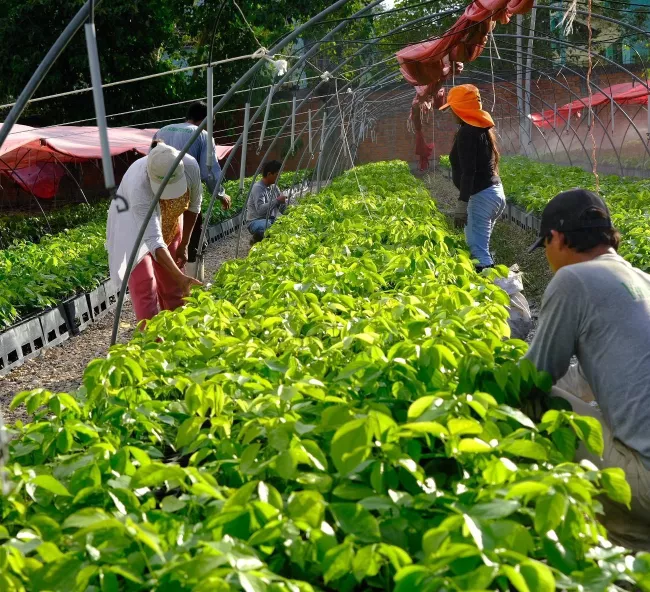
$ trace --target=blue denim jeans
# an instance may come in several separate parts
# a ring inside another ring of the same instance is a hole
[[[249,232],[254,235],[258,235],[263,236],[264,232],[275,222],[275,218],[270,218],[268,219],[258,219],[251,221],[248,227]]]
[[[502,185],[497,183],[471,196],[469,201],[467,223],[465,227],[465,236],[472,258],[478,260],[481,267],[493,265],[493,261],[489,249],[490,239],[495,223],[505,210],[506,200]]]

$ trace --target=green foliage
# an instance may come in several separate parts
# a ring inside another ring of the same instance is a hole
[[[599,193],[605,200],[611,212],[613,223],[622,235],[619,253],[633,265],[647,272],[650,272],[650,242],[647,238],[650,234],[650,181],[636,178],[611,175],[600,175]],[[530,212],[540,215],[547,203],[558,193],[576,187],[580,187],[595,191],[596,185],[594,175],[576,167],[567,167],[533,161],[521,156],[509,156],[501,159],[499,170],[508,201],[518,205]],[[449,169],[449,156],[440,156],[440,165]]]
[[[9,592],[112,590],[154,592],[365,590],[423,591],[612,589],[612,583],[636,582],[648,590],[649,556],[634,558],[606,543],[604,530],[595,519],[601,493],[629,502],[629,489],[621,475],[570,462],[578,438],[596,449],[599,441],[574,413],[550,411],[539,426],[515,409],[533,386],[546,380],[530,364],[518,363],[527,345],[507,338],[507,296],[486,276],[477,275],[459,239],[450,234],[422,184],[411,176],[405,162],[366,165],[344,175],[282,217],[246,259],[226,263],[217,274],[212,291],[195,291],[184,308],[158,315],[130,344],[113,346],[107,358],[90,362],[78,393],[56,394],[41,390],[19,394],[11,405],[26,405],[33,423],[15,425],[8,466],[9,494],[0,498],[0,588]]]
[[[77,204],[64,207],[48,213],[46,217],[40,216],[31,216],[19,214],[0,217],[0,244],[5,247],[15,241],[22,241],[38,243],[44,235],[60,233],[64,230],[74,228],[85,223],[94,221],[105,220],[109,203],[106,200],[89,205],[85,204]]]
[[[54,234],[48,235],[44,219],[39,217],[13,217],[5,219],[7,224],[3,229],[12,232],[12,245],[0,251],[0,326],[9,326],[18,319],[56,304],[66,297],[92,289],[108,276],[108,261],[105,247],[107,201],[90,206],[83,205],[71,206],[48,216]],[[229,181],[224,184],[227,192],[233,197],[232,209],[224,212],[217,204],[210,219],[213,224],[231,217],[242,208],[246,193],[239,194],[238,181]],[[283,173],[280,182],[280,188],[287,189],[311,177],[311,170]],[[205,194],[202,207],[206,210],[209,202],[209,195]],[[246,191],[250,186],[250,177],[245,184]]]
[[[601,175],[599,191],[610,209],[614,224],[623,235],[619,253],[632,264],[645,271],[650,271],[650,242],[647,238],[650,234],[650,181],[637,178]],[[561,167],[556,165],[539,163],[523,157],[505,157],[500,165],[500,173],[508,200],[519,205],[532,212],[540,214],[548,201],[558,193],[571,188],[580,187],[595,191],[596,187],[594,175],[576,167]]]
[[[18,240],[9,248],[0,251],[0,325],[9,326],[17,319],[56,304],[66,297],[96,287],[108,274],[107,254],[104,246],[106,230],[105,219],[100,222],[92,222],[71,230],[66,230],[56,235],[45,235],[38,244]]]
[[[207,63],[216,18],[222,2],[197,2],[193,0],[114,0],[99,3],[96,9],[97,38],[103,81],[107,83],[170,71],[175,68]],[[15,41],[5,45],[5,51],[0,56],[0,103],[9,103],[16,98],[51,46],[82,5],[83,0],[27,0],[23,2],[0,0],[0,38]],[[253,34],[233,3],[225,5],[215,36],[213,60],[218,60],[252,54],[259,48],[258,41],[269,48],[295,27],[330,4],[324,0],[275,0],[272,9],[254,0],[238,0],[239,5],[253,29]],[[205,70],[197,70],[154,78],[105,90],[106,111],[109,115],[140,109],[140,113],[110,119],[110,125],[130,125],[174,118],[183,119],[185,106],[160,109],[158,105],[190,100],[206,95]],[[82,29],[74,38],[39,86],[39,95],[43,96],[91,86],[86,47]],[[47,125],[95,117],[90,92],[47,101],[29,104],[21,123]],[[214,81],[215,94],[226,92],[253,63],[250,59],[218,65]],[[263,85],[272,78],[272,70],[265,67],[255,79],[253,86]],[[254,95],[253,104],[259,103],[260,95]],[[284,53],[291,53],[294,49],[290,45]],[[340,10],[337,17],[347,13]]]

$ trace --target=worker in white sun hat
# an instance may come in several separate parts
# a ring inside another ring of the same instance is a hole
[[[195,158],[200,167],[201,177],[211,195],[216,193],[223,210],[228,210],[231,206],[231,197],[225,193],[222,185],[216,186],[221,176],[221,168],[216,155],[216,146],[214,140],[209,138],[205,129],[194,143],[190,146],[187,153]],[[188,140],[207,116],[207,104],[202,101],[196,101],[189,106],[185,123],[173,124],[163,127],[154,135],[154,139],[158,139],[179,150],[183,149]],[[204,277],[203,254],[208,244],[204,241],[203,245],[198,244],[204,223],[209,225],[209,221],[204,221],[201,214],[199,214],[190,239],[187,273],[203,282]],[[214,157],[212,167],[208,169],[207,164],[208,142],[212,142]]]
[[[184,269],[188,256],[188,244],[197,216],[201,208],[202,195],[199,165],[193,157],[185,155],[177,167],[165,188],[149,222],[137,255],[128,285],[136,317],[141,327],[161,310],[174,310],[183,304],[183,298],[188,295],[192,286],[201,285],[201,282],[185,274]],[[135,240],[152,202],[164,179],[179,154],[177,150],[161,142],[155,142],[148,155],[132,164],[122,179],[118,192],[128,204],[128,211],[118,211],[116,201],[111,204],[108,215],[106,247],[108,251],[110,272],[113,282],[121,286],[130,255],[135,245]]]

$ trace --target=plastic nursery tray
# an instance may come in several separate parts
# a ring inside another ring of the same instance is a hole
[[[0,375],[6,374],[17,367],[21,365],[26,361],[39,355],[44,346],[45,341],[39,317],[33,317],[14,326],[0,335]]]
[[[44,338],[44,348],[53,347],[68,339],[71,335],[71,331],[63,305],[59,304],[58,306],[49,310],[42,312],[39,317]]]
[[[77,334],[89,326],[93,321],[87,297],[85,293],[83,293],[63,301],[63,305],[65,309],[69,325],[73,334]]]
[[[108,300],[108,296],[103,283],[99,287],[92,291],[87,293],[88,304],[93,321],[98,321],[109,313],[110,307]]]

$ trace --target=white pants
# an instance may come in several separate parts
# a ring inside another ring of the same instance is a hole
[[[576,413],[597,419],[602,427],[604,446],[603,457],[600,458],[588,451],[582,443],[577,448],[575,461],[588,460],[600,469],[618,467],[624,469],[632,494],[631,510],[603,496],[600,500],[605,512],[602,522],[608,531],[610,540],[615,543],[636,551],[650,551],[650,472],[643,463],[639,454],[634,450],[629,448],[614,436],[604,420],[602,413],[598,407],[590,404],[594,399],[593,393],[578,365],[570,368],[566,375],[553,388],[552,395],[563,398],[569,402]],[[644,425],[639,429],[646,429]]]

